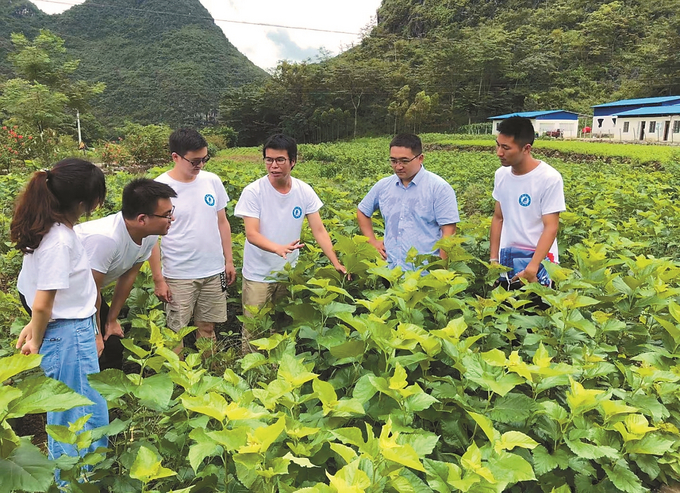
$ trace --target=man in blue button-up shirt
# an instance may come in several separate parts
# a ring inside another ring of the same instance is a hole
[[[422,143],[418,136],[411,134],[400,134],[390,142],[390,162],[395,174],[377,182],[358,206],[357,218],[361,232],[388,262],[390,269],[399,266],[406,270],[412,270],[419,267],[405,262],[408,250],[413,246],[421,254],[444,255],[433,247],[440,238],[455,234],[456,224],[459,220],[456,196],[452,187],[443,179],[423,167]],[[385,222],[384,242],[375,238],[371,216],[379,208]]]

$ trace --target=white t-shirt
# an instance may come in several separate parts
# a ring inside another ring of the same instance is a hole
[[[500,248],[513,246],[530,249],[535,249],[543,230],[542,215],[566,211],[563,187],[563,181],[559,172],[542,160],[535,169],[524,175],[514,175],[509,167],[501,167],[496,171],[494,185],[493,198],[500,203],[503,216],[503,222],[500,243]],[[559,262],[557,241],[555,240],[550,248],[549,255],[554,262]]]
[[[26,298],[28,306],[32,307],[38,290],[46,291],[57,290],[52,311],[51,319],[83,319],[92,316],[96,310],[95,306],[97,295],[96,287],[86,252],[73,230],[62,224],[57,223],[52,226],[35,251],[24,255],[22,267],[17,284],[18,291]]]
[[[132,239],[126,227],[122,212],[99,219],[75,225],[74,229],[85,249],[92,269],[105,275],[102,288],[113,282],[136,264],[145,262],[150,256],[151,251],[158,239],[158,235],[151,235],[142,239],[142,245],[137,245]]]
[[[161,238],[161,248],[163,271],[164,276],[171,279],[202,279],[225,271],[225,260],[218,225],[217,213],[225,208],[229,200],[227,193],[220,179],[216,174],[201,170],[192,182],[186,183],[174,180],[166,171],[155,180],[167,184],[177,193],[177,197],[171,199],[175,209],[174,214],[175,220],[167,235]]]
[[[315,192],[309,185],[293,177],[291,189],[287,194],[280,193],[271,184],[267,175],[246,186],[243,191],[235,208],[234,216],[259,218],[259,232],[269,240],[279,244],[286,245],[300,238],[301,230],[305,216],[319,211],[323,204]],[[244,248],[242,276],[250,281],[265,282],[277,282],[272,278],[274,273],[282,271],[286,263],[295,264],[299,254],[299,249],[292,252],[284,259],[278,255],[258,248],[246,240]]]

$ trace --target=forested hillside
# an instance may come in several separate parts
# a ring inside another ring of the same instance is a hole
[[[226,89],[266,78],[266,73],[254,65],[230,43],[198,0],[108,0],[104,3],[89,0],[56,16],[44,15],[28,2],[0,0],[3,17],[0,27],[0,38],[3,48],[10,46],[9,37],[10,32],[23,32],[31,39],[40,28],[48,28],[64,39],[70,55],[80,61],[79,76],[89,81],[100,81],[106,83],[106,90],[93,104],[93,111],[99,121],[109,128],[129,120],[140,123],[194,124],[198,125],[214,122],[220,97]],[[3,55],[2,75],[11,76]]]
[[[256,141],[274,125],[307,141],[332,138],[337,135],[353,135],[355,128],[359,134],[392,132],[399,129],[448,131],[464,124],[485,121],[488,116],[510,111],[560,108],[587,113],[591,105],[620,98],[680,94],[680,0],[641,1],[529,0],[384,0],[378,14],[378,24],[359,46],[322,64],[281,65],[271,81],[227,95],[222,106],[222,119],[241,130],[241,136]]]

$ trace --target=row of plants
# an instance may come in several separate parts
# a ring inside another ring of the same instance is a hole
[[[569,211],[563,214],[560,240],[562,265],[549,268],[559,287],[556,291],[532,285],[511,293],[491,286],[502,269],[486,264],[493,172],[498,163],[492,153],[428,152],[425,166],[446,178],[457,191],[463,219],[456,236],[441,243],[449,260],[428,259],[429,275],[388,270],[354,224],[356,203],[379,177],[388,174],[387,139],[366,139],[353,144],[302,146],[295,175],[311,183],[325,204],[321,214],[352,280],[340,277],[329,265],[307,230],[302,233],[308,248],[289,274],[287,299],[243,322],[262,337],[254,343],[260,351],[241,358],[235,349],[240,322],[224,329],[222,353],[201,343],[181,361],[171,350],[182,335],[168,331],[146,267],[131,296],[128,320],[133,326],[124,341],[132,371],[108,370],[91,378],[117,418],[107,428],[77,435],[81,423],[46,431],[83,449],[92,440],[108,434],[110,449],[58,463],[74,491],[249,491],[358,492],[409,491],[644,492],[680,480],[680,411],[677,368],[680,340],[680,268],[674,248],[678,240],[677,176],[643,167],[552,162],[563,174]],[[65,405],[73,396],[34,370],[38,361],[11,355],[9,325],[18,311],[10,288],[0,301],[5,317],[0,395],[0,473],[12,470],[11,481],[0,481],[0,490],[46,491],[54,465],[12,430],[8,420]],[[224,179],[233,206],[244,186],[264,173],[258,149],[229,149],[208,165]],[[240,222],[231,218],[237,260],[244,240]],[[109,176],[109,188],[117,195],[129,176]],[[100,214],[117,209],[119,197],[113,196]],[[543,312],[533,306],[537,295],[551,306]],[[233,305],[238,305],[238,287],[233,287]]]

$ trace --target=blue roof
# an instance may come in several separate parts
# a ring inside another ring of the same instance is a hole
[[[632,99],[622,100],[591,106],[594,108],[598,108],[614,106],[646,105],[651,104],[660,104],[665,102],[677,100],[680,101],[680,96],[668,96],[664,97],[654,97],[650,98]]]
[[[637,116],[658,115],[680,115],[680,104],[676,104],[678,105],[662,106],[646,107],[622,112],[617,114],[616,116],[621,117]]]
[[[489,117],[488,119],[492,120],[501,119],[505,119],[516,116],[528,118],[532,119],[538,117],[545,116],[558,113],[567,113],[575,115],[578,117],[578,113],[569,112],[562,110],[550,110],[546,111],[520,112],[496,116]]]

